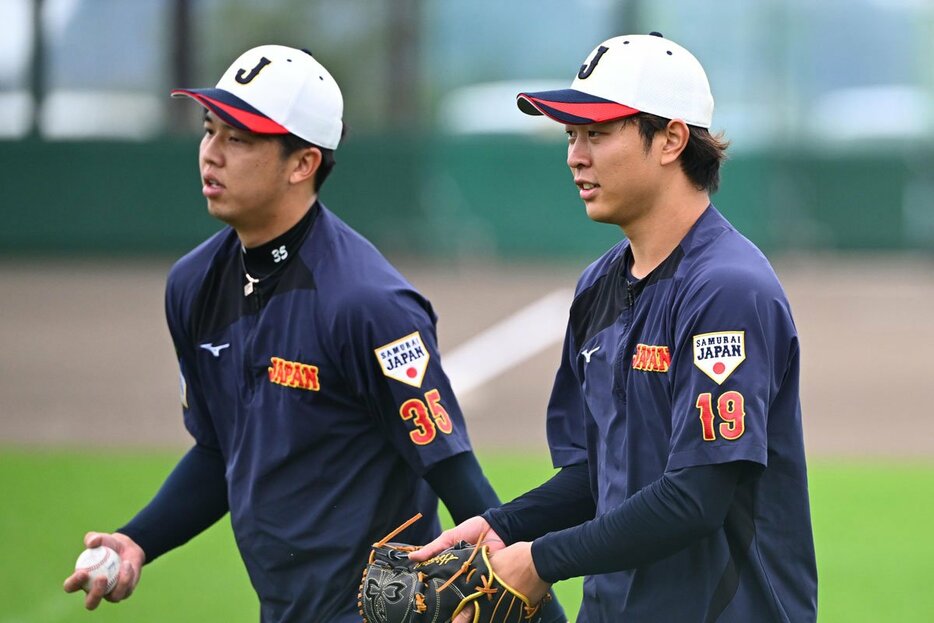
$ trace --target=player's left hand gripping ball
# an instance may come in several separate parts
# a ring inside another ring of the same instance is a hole
[[[489,551],[482,538],[477,546],[461,542],[424,562],[409,561],[408,554],[419,546],[387,542],[391,538],[419,516],[374,545],[363,573],[358,603],[364,623],[409,623],[449,621],[472,603],[476,609],[472,621],[476,623],[537,623],[541,621],[541,603],[532,603],[523,595],[506,586],[493,571],[489,561]]]

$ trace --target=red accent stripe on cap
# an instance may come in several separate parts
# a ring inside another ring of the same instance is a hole
[[[559,102],[523,96],[544,114],[550,117],[556,118],[540,105],[577,117],[589,120],[593,123],[601,123],[637,114],[639,110],[614,102]]]
[[[197,93],[185,93],[209,108],[217,108],[229,115],[244,125],[249,131],[260,134],[289,134],[289,130],[267,117],[241,110],[237,108]]]

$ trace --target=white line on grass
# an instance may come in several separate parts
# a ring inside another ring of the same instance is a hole
[[[563,340],[573,289],[558,289],[522,309],[458,346],[443,358],[444,368],[451,381],[455,393],[459,398],[495,378],[505,371],[532,357],[551,345]]]

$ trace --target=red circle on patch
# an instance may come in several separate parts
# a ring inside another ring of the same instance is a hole
[[[414,378],[417,376],[417,372],[415,368],[411,367],[407,369],[406,373],[409,378]]]
[[[715,374],[722,374],[725,370],[726,367],[724,363],[720,362],[716,362],[718,363],[715,363],[712,369]]]

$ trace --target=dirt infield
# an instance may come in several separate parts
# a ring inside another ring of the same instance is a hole
[[[182,425],[178,403],[177,370],[162,312],[163,285],[170,261],[128,262],[116,259],[103,261],[5,261],[0,267],[0,445],[96,445],[116,447],[182,447],[191,443]],[[784,258],[775,265],[790,297],[803,344],[802,387],[807,447],[810,456],[934,457],[934,424],[927,392],[934,380],[934,364],[927,351],[934,343],[934,261],[927,257],[827,257]],[[399,262],[404,273],[431,299],[440,318],[439,329],[442,353],[449,352],[475,334],[557,288],[572,286],[582,266],[468,263],[429,268],[414,262]],[[521,441],[534,448],[545,448],[543,415],[560,347],[557,343],[462,398],[474,442],[479,447],[514,446]]]

